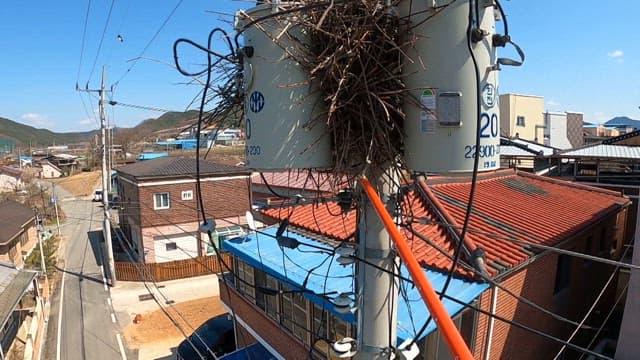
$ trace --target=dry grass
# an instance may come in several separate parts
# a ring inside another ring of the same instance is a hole
[[[147,346],[162,346],[168,348],[177,346],[184,338],[183,334],[178,329],[162,310],[159,309],[154,311],[142,314],[142,321],[136,325],[133,322],[124,329],[124,334],[128,347],[133,348],[139,348]],[[219,297],[208,297],[174,304],[172,308],[167,305],[166,309],[177,321],[187,334],[188,336],[203,323],[210,318],[225,313],[225,311],[220,302]],[[189,325],[178,315],[178,311],[185,318]]]
[[[49,180],[64,188],[68,192],[75,196],[87,196],[92,194],[95,188],[99,186],[99,182],[101,178],[101,174],[100,171],[95,171],[91,172],[82,172],[69,177]]]

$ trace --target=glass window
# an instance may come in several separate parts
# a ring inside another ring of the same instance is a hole
[[[516,123],[517,126],[525,126],[525,117],[523,116],[517,116]]]
[[[170,251],[177,250],[177,246],[176,242],[169,242],[165,244],[166,247],[166,251]]]
[[[250,265],[239,259],[237,259],[237,276],[242,280],[238,280],[238,284],[237,288],[239,292],[245,295],[252,300],[255,300],[255,290],[254,286],[255,284],[253,268]]]
[[[162,209],[168,209],[170,206],[169,193],[156,193],[153,195],[154,203],[154,208],[155,210]]]
[[[181,199],[184,200],[192,200],[193,198],[193,191],[191,190],[187,190],[189,191],[182,191],[181,194]]]

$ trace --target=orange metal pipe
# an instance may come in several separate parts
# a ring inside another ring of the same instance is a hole
[[[395,244],[398,251],[418,289],[428,309],[445,339],[445,341],[455,359],[466,360],[473,360],[473,357],[469,349],[437,295],[405,240],[396,226],[373,186],[364,176],[361,181],[366,194]]]

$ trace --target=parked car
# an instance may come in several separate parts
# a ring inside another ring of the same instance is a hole
[[[103,197],[103,190],[99,189],[101,190],[96,190],[94,193],[93,201],[95,202],[99,202],[102,201]]]
[[[210,359],[214,360],[219,357],[236,350],[233,322],[228,314],[224,314],[212,318],[208,320],[196,330],[186,339],[180,343],[177,349],[177,360],[184,360],[201,359],[198,353],[206,359]],[[215,357],[207,350],[209,349],[214,353]]]

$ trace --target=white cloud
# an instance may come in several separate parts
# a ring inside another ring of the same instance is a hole
[[[615,60],[619,62],[623,62],[624,60],[624,52],[620,50],[615,50],[611,52],[606,53],[608,54],[606,55],[610,58]]]
[[[547,104],[547,106],[551,107],[555,107],[560,105],[560,103],[552,100],[550,100],[546,102]]]
[[[31,125],[37,127],[44,127],[51,128],[54,122],[50,120],[47,115],[34,113],[26,113],[21,116],[21,119]]]
[[[83,119],[77,122],[79,125],[86,126],[91,125],[95,123],[94,119],[90,118],[85,118],[87,119]]]

